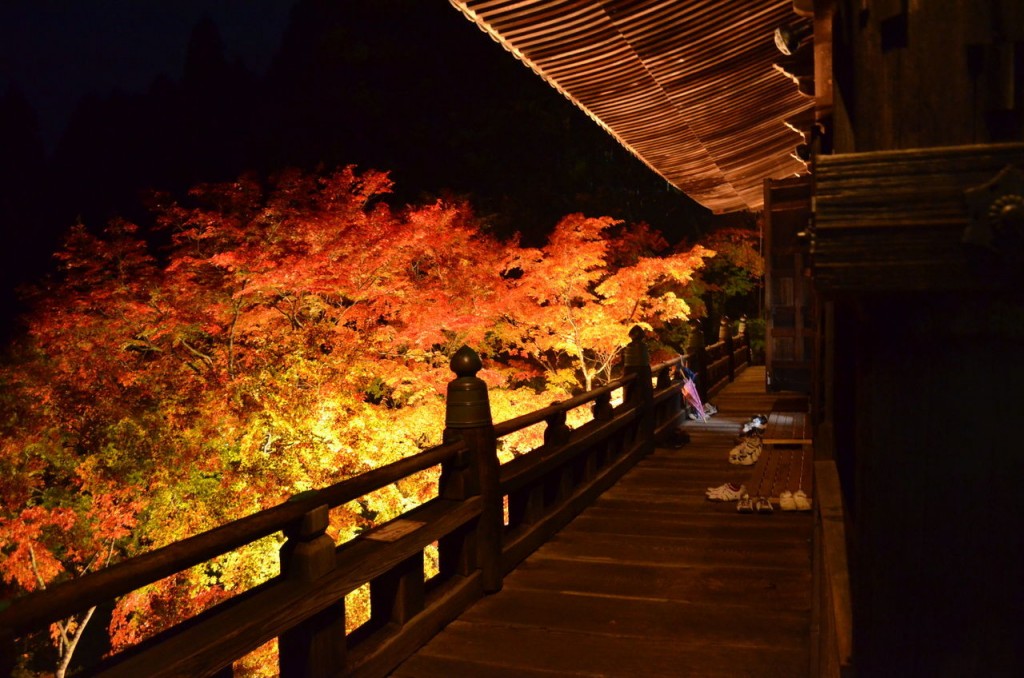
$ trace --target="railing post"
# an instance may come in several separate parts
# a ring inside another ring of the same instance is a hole
[[[596,397],[591,407],[592,416],[594,421],[610,421],[614,416],[614,408],[611,403],[612,395],[610,391],[605,391]],[[620,437],[617,435],[606,440],[600,452],[597,461],[598,468],[605,466],[617,455],[617,451],[621,449]]]
[[[597,396],[592,405],[591,410],[593,419],[597,421],[607,421],[613,418],[614,409],[611,403],[611,392],[605,392]]]
[[[708,399],[709,378],[708,367],[708,358],[702,330],[699,323],[695,323],[690,335],[687,348],[687,353],[690,357],[692,363],[690,368],[696,375],[696,385],[702,402]]]
[[[568,417],[563,410],[547,419],[543,438],[545,446],[560,446],[566,444],[569,440],[571,431],[566,422]],[[557,501],[563,501],[571,497],[575,488],[572,470],[569,466],[563,466],[558,476],[558,483],[556,493]]]
[[[686,357],[681,355],[674,365],[666,366],[659,374],[657,388],[661,390],[668,388],[676,382],[683,382],[685,378],[684,366]],[[658,422],[659,426],[665,421],[676,421],[685,409],[685,399],[680,386],[662,412],[662,417]]]
[[[279,639],[279,665],[281,678],[316,678],[337,675],[344,670],[346,650],[345,623],[345,603],[342,599],[281,635]],[[329,518],[328,505],[321,505],[309,511],[298,521],[285,531],[287,539],[280,552],[282,574],[285,578],[305,582],[315,581],[334,569],[336,560],[334,541],[326,533]]]
[[[656,425],[653,408],[653,396],[652,373],[648,351],[645,342],[645,332],[641,327],[635,326],[629,331],[630,341],[625,350],[624,359],[624,374],[635,374],[636,378],[627,388],[625,395],[626,401],[632,403],[639,411],[638,419],[639,425],[638,435],[650,445],[648,451],[653,451]]]
[[[737,331],[737,336],[740,337],[741,345],[744,350],[744,365],[749,366],[752,364],[752,355],[747,324],[747,318],[746,314],[742,314],[739,320]]]
[[[370,582],[371,619],[378,620],[382,623],[394,622],[401,627],[424,609],[425,596],[423,552],[420,551]]]
[[[720,320],[719,339],[724,345],[727,358],[728,372],[728,377],[730,382],[735,379],[736,368],[734,354],[734,346],[732,334],[729,327],[729,320],[728,316],[723,316]]]
[[[571,434],[571,430],[567,424],[567,416],[565,411],[560,410],[546,419],[546,427],[543,434],[543,442],[545,446],[561,446],[568,442]]]
[[[672,384],[672,365],[667,365],[658,372],[656,383],[656,389],[661,390],[667,388]]]
[[[481,513],[475,529],[475,539],[470,537],[462,546],[462,568],[469,564],[471,558],[481,571],[483,591],[489,594],[502,589],[502,570],[501,563],[502,547],[503,505],[499,482],[500,471],[495,433],[490,411],[486,383],[475,376],[482,366],[479,356],[467,346],[463,346],[451,357],[450,368],[458,376],[449,383],[446,410],[446,426],[443,437],[447,443],[461,437],[466,447],[465,457],[442,469],[441,496],[446,498],[463,499],[476,494],[480,495],[482,504]]]

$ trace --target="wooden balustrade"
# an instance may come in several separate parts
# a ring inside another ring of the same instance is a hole
[[[0,612],[0,640],[9,672],[14,639],[262,538],[282,531],[281,574],[90,668],[88,674],[112,676],[230,676],[232,663],[272,639],[278,638],[281,676],[384,675],[482,595],[499,590],[505,575],[654,448],[656,437],[682,423],[680,357],[650,368],[641,333],[634,333],[623,376],[607,385],[509,421],[492,425],[484,383],[475,377],[480,361],[466,348],[453,357],[452,368],[459,376],[450,384],[444,444],[323,489],[300,494],[288,502],[102,570],[23,597]],[[442,469],[438,497],[338,546],[326,533],[330,510],[438,464]],[[545,422],[544,444],[500,467],[495,448],[500,437]],[[368,583],[370,590],[370,619],[358,629],[345,634],[345,596]],[[439,545],[439,573],[425,581],[422,553],[431,544]],[[589,406],[593,418],[573,431],[566,424],[566,412]],[[628,393],[623,403],[613,407],[611,393],[620,388]]]
[[[695,329],[691,334],[686,356],[687,365],[697,376],[697,387],[702,400],[707,401],[716,395],[744,369],[750,364],[749,337],[747,333],[745,317],[741,319],[737,335],[730,334],[727,317],[720,320],[719,339],[716,343],[705,346],[702,333]]]

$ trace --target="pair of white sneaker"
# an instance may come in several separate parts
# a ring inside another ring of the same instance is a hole
[[[729,453],[729,463],[734,464],[747,466],[755,464],[760,455],[762,447],[761,440],[756,438],[750,438],[736,445]]]
[[[801,488],[794,493],[787,490],[781,493],[780,498],[780,506],[783,511],[810,511],[812,507],[812,501]]]

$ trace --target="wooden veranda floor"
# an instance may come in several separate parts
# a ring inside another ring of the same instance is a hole
[[[770,411],[776,396],[764,393],[764,368],[749,368],[713,400],[720,410],[708,423],[688,422],[692,442],[680,449],[657,449],[505,579],[503,591],[479,601],[395,671],[393,677],[524,678],[533,676],[712,677],[793,678],[809,674],[812,583],[811,553],[812,517],[809,513],[738,514],[734,502],[716,504],[705,499],[705,489],[728,481],[747,482],[753,468],[728,464],[728,453],[741,426],[752,414]]]

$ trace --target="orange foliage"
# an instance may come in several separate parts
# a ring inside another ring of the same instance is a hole
[[[546,246],[538,250],[520,250],[508,265],[520,275],[514,285],[514,304],[507,313],[514,330],[505,337],[508,344],[545,367],[552,382],[570,389],[576,383],[588,391],[599,375],[608,380],[630,326],[639,325],[647,329],[674,320],[687,319],[689,306],[671,290],[658,288],[669,282],[685,285],[712,252],[700,246],[666,257],[642,256],[643,245],[664,243],[651,236],[642,225],[638,230],[626,230],[616,239],[606,233],[616,222],[608,218],[587,218],[578,214],[565,217],[556,227]],[[615,261],[629,265],[614,266]]]
[[[381,200],[391,187],[387,174],[346,169],[321,178],[289,171],[266,183],[252,179],[194,188],[180,204],[159,195],[154,204],[157,232],[144,234],[133,224],[116,219],[99,235],[77,225],[59,255],[63,276],[38,290],[26,341],[0,369],[0,571],[11,590],[26,591],[175,541],[283,501],[293,494],[328,484],[415,453],[440,442],[449,357],[464,343],[479,349],[498,421],[546,405],[609,373],[633,323],[649,328],[686,318],[688,308],[667,283],[685,284],[711,252],[700,247],[666,257],[651,256],[665,242],[644,227],[624,228],[607,218],[565,217],[542,249],[526,249],[484,234],[467,205],[438,202],[394,211]],[[130,644],[276,573],[280,538],[272,538],[134,592],[118,602],[109,631],[115,648]],[[371,523],[387,520],[435,495],[436,468],[333,513],[330,534],[343,542]],[[505,456],[522,452],[531,442],[506,440]]]

